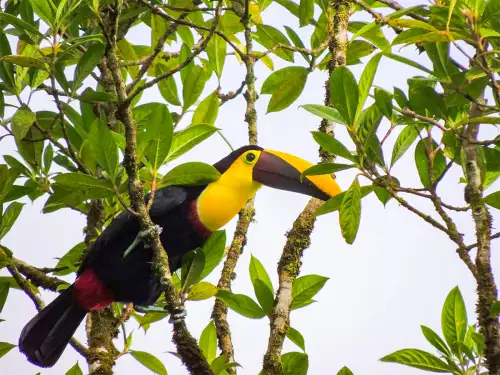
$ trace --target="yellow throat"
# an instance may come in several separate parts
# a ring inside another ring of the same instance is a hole
[[[230,221],[241,209],[250,198],[254,196],[262,184],[255,182],[252,178],[252,170],[253,166],[245,162],[242,158],[238,158],[218,180],[209,184],[198,197],[197,210],[200,220],[205,227],[211,231],[218,230]]]

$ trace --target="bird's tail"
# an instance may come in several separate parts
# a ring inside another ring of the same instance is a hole
[[[73,297],[73,285],[65,290],[55,299],[26,324],[20,335],[19,344],[20,351],[26,355],[29,361],[38,366],[43,367],[52,367],[60,357],[74,333],[88,312],[79,306]]]

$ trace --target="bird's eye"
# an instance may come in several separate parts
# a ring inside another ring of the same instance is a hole
[[[252,162],[255,160],[256,156],[254,153],[248,153],[245,158],[247,162],[251,163]]]

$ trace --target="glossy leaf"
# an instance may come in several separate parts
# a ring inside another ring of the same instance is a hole
[[[331,198],[326,202],[316,211],[315,215],[318,216],[333,212],[339,210],[344,199],[347,193],[348,192],[343,192]],[[362,186],[360,188],[361,198],[363,198],[374,190],[373,186]]]
[[[348,244],[352,244],[356,237],[359,228],[361,216],[361,193],[358,180],[356,178],[345,195],[340,206],[339,214],[341,231],[344,238]]]
[[[201,248],[196,250],[192,251],[183,256],[182,261],[181,282],[183,290],[184,291],[188,290],[189,287],[195,284],[199,281],[204,267],[205,261],[205,256]]]
[[[173,185],[204,185],[217,180],[220,178],[220,174],[214,166],[199,162],[188,162],[176,166],[165,175],[162,181],[162,186]]]
[[[304,353],[296,352],[290,352],[282,355],[281,357],[283,368],[282,375],[306,375],[307,373],[309,363],[308,360],[308,355]]]
[[[5,281],[1,282],[0,283],[0,312],[2,311],[6,301],[9,291],[10,287],[10,283]],[[0,347],[0,354],[1,352],[1,346]],[[0,356],[1,358],[1,354]]]
[[[273,290],[269,288],[269,286],[262,280],[259,278],[257,278],[252,281],[255,295],[260,305],[264,311],[268,316],[271,316],[274,303],[274,297]]]
[[[266,315],[264,311],[261,308],[254,300],[247,296],[242,294],[234,294],[231,292],[223,290],[219,290],[216,296],[220,299],[231,309],[239,314],[252,319],[260,319]]]
[[[106,125],[101,119],[96,119],[91,126],[91,130],[88,135],[88,140],[92,147],[95,159],[101,166],[111,177],[113,181],[117,174],[119,161],[118,148],[111,132]]]
[[[203,354],[210,364],[216,357],[217,351],[217,335],[215,326],[213,321],[211,320],[208,325],[204,329],[200,337],[199,344]]]
[[[380,361],[397,363],[429,371],[447,373],[452,371],[448,364],[432,354],[418,349],[404,349],[395,352],[380,359]]]
[[[80,97],[80,100],[84,102],[93,103],[117,102],[117,96],[111,93],[103,92],[99,92],[93,91],[89,88],[84,91]]]
[[[29,23],[11,14],[4,12],[0,12],[0,20],[4,21],[13,26],[19,31],[22,33],[26,33],[26,32],[42,37],[43,35],[39,30]]]
[[[322,105],[307,104],[309,105],[302,105],[301,107],[311,113],[315,114],[315,115],[332,122],[340,124],[345,125],[347,124],[345,120],[335,108]]]
[[[342,66],[335,69],[332,74],[330,80],[331,99],[332,103],[344,119],[349,126],[353,125],[355,118],[360,96],[358,86],[354,77],[348,68]]]
[[[433,162],[433,168],[432,181],[433,182],[429,182],[429,163],[426,148],[428,143],[427,139],[421,139],[417,144],[415,151],[415,161],[419,175],[421,181],[424,187],[430,187],[431,183],[433,184],[439,178],[446,168],[446,160],[441,150],[436,153]],[[433,141],[433,151],[438,147],[437,143]]]
[[[2,239],[9,231],[19,216],[24,205],[23,203],[17,202],[13,202],[7,207],[2,215],[0,210],[0,239]]]
[[[307,26],[310,22],[314,15],[314,4],[313,0],[300,0],[299,11],[299,21],[300,27]]]
[[[332,154],[339,156],[351,161],[355,162],[355,158],[344,145],[332,136],[322,132],[316,131],[312,133],[314,139],[319,145]]]
[[[348,367],[344,366],[337,374],[338,375],[354,375],[353,373]]]
[[[367,98],[375,76],[382,54],[380,53],[373,56],[367,64],[360,78],[359,85],[359,98],[356,113],[356,118],[360,115]],[[351,86],[354,87],[353,83],[351,82]],[[355,82],[354,78],[351,79]]]
[[[80,367],[78,362],[66,372],[66,375],[83,375],[83,373]]]
[[[301,349],[305,352],[305,342],[304,338],[300,332],[292,327],[289,327],[289,328],[287,332],[287,338],[289,339]]]
[[[198,125],[189,127],[175,134],[173,139],[171,148],[168,156],[167,161],[171,161],[182,155],[209,137],[217,131],[217,128],[209,125],[203,124]]]
[[[210,125],[214,125],[216,119],[218,114],[219,108],[219,98],[218,100],[217,90],[206,97],[198,106],[194,113],[192,120],[191,125],[205,124]]]
[[[227,44],[225,40],[217,35],[214,35],[210,40],[207,46],[206,53],[207,51],[208,58],[210,62],[213,69],[218,77],[221,78],[224,65],[226,57]]]
[[[90,75],[95,68],[99,62],[104,52],[105,48],[103,44],[99,43],[93,43],[82,56],[78,62],[76,67],[75,74],[75,80],[73,86],[73,92],[81,84],[86,77]]]
[[[405,127],[400,133],[397,138],[395,142],[394,147],[392,152],[391,167],[395,164],[398,159],[400,159],[417,138],[420,130],[417,126],[410,124]]]
[[[256,33],[254,35],[257,39],[258,43],[265,47],[265,48],[270,49],[274,47],[278,44],[290,45],[288,39],[277,29],[271,26],[267,25],[258,24]],[[278,49],[273,53],[277,56],[285,60],[290,62],[294,62],[293,51],[286,50],[282,49]]]
[[[56,265],[56,268],[60,268],[62,269],[57,271],[53,273],[58,276],[64,276],[77,271],[83,253],[86,248],[85,242],[80,242],[69,250],[68,252],[61,257]]]
[[[168,375],[165,367],[161,361],[158,358],[151,354],[143,351],[137,351],[131,350],[130,353],[132,356],[144,366],[156,374],[161,375]]]
[[[428,342],[432,345],[438,350],[445,355],[451,355],[451,353],[449,349],[446,344],[437,333],[430,328],[425,326],[421,325],[421,330]]]
[[[0,61],[8,62],[9,63],[23,67],[31,68],[35,68],[44,70],[48,70],[48,66],[46,64],[42,59],[34,57],[19,55],[8,55],[0,57]]]
[[[500,210],[500,191],[498,191],[487,195],[484,199],[485,203],[492,207],[493,207]]]
[[[145,154],[154,171],[157,171],[165,162],[170,152],[173,141],[173,124],[171,115],[166,105],[158,105],[151,113],[150,123],[146,127],[144,138],[147,140],[147,145]]]
[[[184,82],[183,89],[183,110],[187,109],[193,105],[200,96],[205,86],[206,82],[206,76],[203,68],[197,65],[194,65],[191,70],[189,74],[186,78]]]
[[[261,262],[255,257],[254,257],[252,253],[249,268],[249,272],[252,283],[254,283],[256,279],[261,279],[265,284],[271,291],[274,291],[272,283],[267,272]]]
[[[200,277],[201,280],[210,274],[217,266],[221,261],[224,255],[225,248],[226,242],[226,234],[225,230],[219,230],[213,232],[203,244],[202,249],[205,255],[205,265],[202,273]]]
[[[0,358],[2,357],[9,352],[12,348],[16,347],[17,346],[9,343],[4,342],[0,342]]]
[[[313,297],[323,288],[325,284],[330,278],[322,276],[316,275],[305,275],[297,278],[293,284],[292,291],[292,295],[293,301],[291,306],[292,310],[296,305],[301,305],[305,302],[310,300]]]
[[[273,73],[264,81],[261,93],[264,94],[272,94],[267,110],[267,113],[280,111],[288,107],[299,97],[303,90],[307,81],[308,71],[306,68],[300,67],[286,67]]]
[[[34,11],[47,25],[52,26],[54,21],[55,16],[51,7],[49,4],[49,1],[45,0],[29,0]]]
[[[382,89],[376,88],[374,93],[376,104],[381,112],[387,119],[391,120],[393,115],[392,95],[387,91]]]
[[[347,164],[325,163],[326,164],[321,164],[315,165],[303,171],[302,174],[303,176],[316,175],[332,174],[336,172],[348,169],[355,167],[354,165]]]
[[[187,299],[191,301],[196,301],[205,300],[212,297],[216,295],[218,291],[217,287],[212,284],[208,282],[200,282],[192,286],[188,294]]]
[[[36,120],[36,114],[31,111],[32,110],[26,109],[19,109],[13,116],[11,121],[12,127],[12,132],[18,142],[24,139],[28,132],[31,127]]]
[[[158,88],[163,98],[169,103],[176,106],[180,106],[181,104],[178,95],[178,91],[176,82],[174,77],[171,76],[158,82]],[[168,69],[162,64],[156,64],[156,75],[158,76],[168,71]]]
[[[107,181],[98,179],[89,175],[78,173],[67,173],[65,174],[61,174],[54,177],[54,181],[59,184],[66,187],[71,188],[88,191],[86,193],[94,192],[97,194],[102,195],[102,197],[108,196],[114,194],[114,190],[112,185]]]
[[[304,44],[296,32],[291,28],[285,25],[284,26],[284,27],[288,36],[292,42],[295,46],[301,48],[305,48]],[[304,53],[300,53],[309,64],[311,59],[309,55]]]
[[[441,322],[443,334],[446,341],[455,353],[457,349],[457,343],[455,342],[464,340],[467,328],[467,316],[464,301],[458,287],[456,287],[451,290],[446,299],[442,309]]]

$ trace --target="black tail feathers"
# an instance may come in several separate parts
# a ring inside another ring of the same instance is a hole
[[[80,307],[73,298],[73,286],[70,286],[26,324],[20,335],[19,344],[19,348],[27,357],[29,361],[38,366],[43,367],[51,367],[57,362],[74,333],[87,313],[87,311]]]

